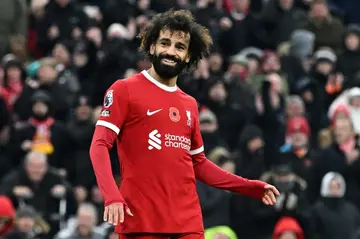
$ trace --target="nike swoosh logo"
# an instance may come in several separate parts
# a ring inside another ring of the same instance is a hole
[[[159,110],[152,111],[148,110],[147,112],[147,116],[150,116],[155,114],[161,111],[163,109],[157,109]]]

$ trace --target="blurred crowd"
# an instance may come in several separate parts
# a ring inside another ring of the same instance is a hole
[[[197,69],[180,75],[178,84],[181,89],[196,98],[199,103],[199,119],[207,157],[225,170],[250,179],[261,179],[274,185],[282,192],[275,207],[268,207],[255,200],[212,188],[199,182],[197,186],[204,219],[206,239],[360,239],[360,94],[360,1],[356,0],[65,0],[0,0],[0,146],[0,237],[22,239],[48,238],[63,239],[88,238],[96,239],[117,238],[111,226],[102,222],[103,198],[97,186],[88,152],[96,121],[99,116],[105,90],[115,81],[149,68],[151,63],[137,49],[139,42],[136,35],[154,14],[165,11],[170,8],[191,10],[198,21],[210,29],[215,43],[208,57],[200,62]],[[118,160],[115,147],[111,152],[114,179],[120,184]]]

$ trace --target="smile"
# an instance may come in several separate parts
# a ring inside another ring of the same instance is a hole
[[[169,65],[173,65],[177,64],[177,62],[169,59],[164,58],[163,60],[162,58],[162,62]]]

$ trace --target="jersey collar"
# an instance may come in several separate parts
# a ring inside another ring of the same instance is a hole
[[[148,70],[143,70],[141,73],[151,82],[160,88],[166,91],[171,92],[175,92],[177,90],[177,86],[176,85],[174,86],[167,86],[159,82],[152,77],[147,71]]]

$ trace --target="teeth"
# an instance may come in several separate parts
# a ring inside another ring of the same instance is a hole
[[[175,61],[167,59],[163,59],[166,61],[171,63],[175,63]]]

